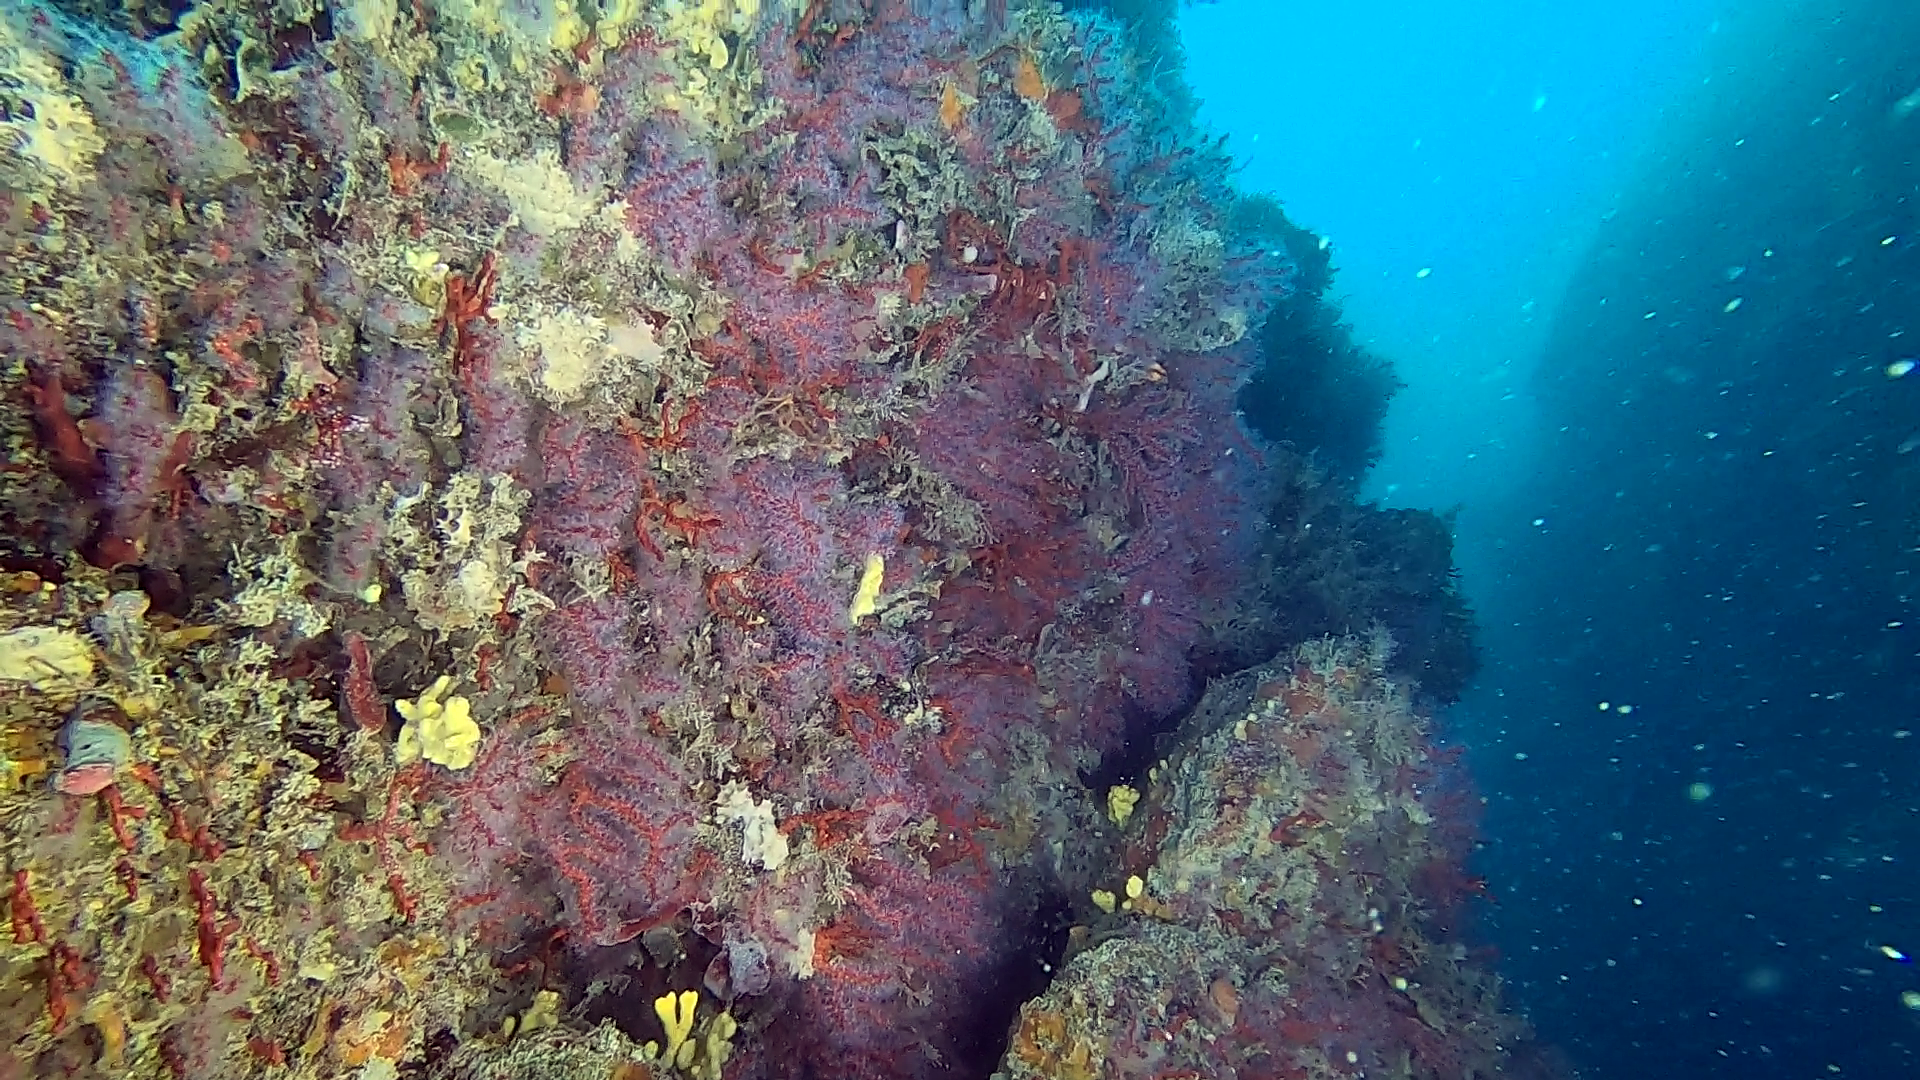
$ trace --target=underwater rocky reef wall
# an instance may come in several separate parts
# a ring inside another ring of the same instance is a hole
[[[1255,331],[1295,272],[1286,257],[1231,230],[1227,160],[1108,18],[1039,4],[824,0],[261,5],[242,0],[123,9],[0,2],[0,439],[0,719],[7,934],[0,934],[0,1076],[984,1076],[1004,1052],[1019,1075],[1170,1076],[1050,997],[1033,950],[1076,951],[1064,974],[1083,981],[1112,940],[1197,941],[1247,1008],[1206,1019],[1225,1076],[1457,1075],[1500,1059],[1483,1033],[1503,1029],[1435,919],[1459,897],[1464,810],[1424,793],[1445,768],[1382,646],[1273,678],[1335,682],[1284,701],[1294,742],[1263,741],[1265,848],[1241,854],[1291,882],[1256,919],[1274,942],[1234,946],[1249,900],[1178,888],[1172,778],[1091,787],[1085,779],[1182,723],[1239,628],[1271,627],[1269,499],[1308,466],[1242,427],[1233,405],[1259,361]],[[1191,803],[1212,783],[1198,757],[1176,766]],[[1329,718],[1366,711],[1364,738]]]

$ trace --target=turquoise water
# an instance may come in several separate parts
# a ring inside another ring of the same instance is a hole
[[[1320,7],[1223,3],[1189,9],[1182,24],[1204,116],[1234,133],[1248,186],[1277,193],[1301,222],[1330,235],[1354,334],[1395,361],[1404,380],[1370,490],[1391,502],[1460,507],[1457,556],[1483,627],[1487,666],[1457,713],[1490,803],[1484,865],[1499,903],[1487,915],[1523,1009],[1592,1076],[1911,1076],[1920,1017],[1902,996],[1920,986],[1905,956],[1920,942],[1913,854],[1920,835],[1913,596],[1920,390],[1909,375],[1919,311],[1920,27],[1909,4],[1626,4],[1591,13],[1528,3],[1459,9],[1388,3]]]

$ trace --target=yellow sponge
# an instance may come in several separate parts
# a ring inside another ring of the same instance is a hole
[[[655,1000],[655,1012],[661,1021],[667,1036],[666,1050],[662,1060],[670,1064],[690,1065],[692,1056],[690,1052],[685,1054],[686,1061],[682,1062],[682,1051],[692,1051],[695,1045],[688,1041],[692,1033],[699,996],[697,991],[689,989],[676,994],[669,992]]]
[[[93,675],[93,650],[87,640],[74,631],[36,626],[16,629],[0,635],[0,681],[21,681],[42,692],[84,685]]]
[[[414,701],[397,701],[396,707],[405,721],[396,745],[395,758],[397,765],[407,765],[421,758],[457,771],[470,767],[476,756],[481,733],[471,714],[470,702],[462,696],[446,696],[453,683],[452,677],[443,675]]]
[[[857,626],[864,617],[875,614],[878,608],[878,602],[884,577],[884,557],[877,553],[869,553],[866,557],[863,574],[849,609],[850,624]]]

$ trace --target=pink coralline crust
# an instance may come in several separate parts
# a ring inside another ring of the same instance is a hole
[[[381,494],[388,484],[394,493],[416,493],[427,478],[431,453],[426,440],[414,426],[410,412],[431,369],[427,357],[421,352],[375,336],[363,346],[364,357],[358,377],[331,385],[318,397],[323,423],[311,460],[319,468],[337,508],[326,533],[322,579],[330,588],[356,594],[380,578],[380,545],[385,535],[388,506]]]
[[[368,129],[382,133],[390,144],[390,149],[402,149],[423,145],[427,142],[421,129],[421,111],[408,75],[384,57],[368,57],[365,81],[359,100],[366,111]]]
[[[982,509],[994,538],[1059,534],[1077,506],[1077,493],[1070,484],[1080,463],[1071,460],[1036,428],[1020,419],[1040,403],[1015,400],[997,400],[994,391],[1006,383],[992,379],[979,389],[988,397],[971,407],[937,411],[922,419],[924,451],[928,461]]]
[[[1185,583],[1170,580],[1163,589],[1143,588],[1128,593],[1136,641],[1155,643],[1150,647],[1135,648],[1119,655],[1116,666],[1124,678],[1128,693],[1137,707],[1155,716],[1171,716],[1190,703],[1193,692],[1193,677],[1188,660],[1189,651],[1200,642],[1201,625],[1193,610],[1191,597],[1179,587]]]
[[[712,894],[714,860],[695,845],[696,828],[706,812],[692,801],[693,782],[666,739],[654,734],[637,707],[624,701],[593,710],[589,721],[567,730],[565,747],[554,747],[538,738],[543,709],[513,721],[489,740],[469,773],[438,781],[454,819],[447,835],[454,856],[457,915],[491,942],[510,943],[557,921],[578,935],[582,946],[606,947],[630,941],[646,930],[668,922]]]
[[[62,371],[72,360],[67,335],[44,314],[30,310],[25,301],[18,298],[0,299],[0,349],[42,372]],[[23,212],[11,193],[0,192],[0,209],[10,216]]]
[[[815,976],[799,983],[790,1006],[819,1022],[775,1035],[776,1047],[792,1043],[800,1060],[833,1063],[834,1075],[863,1080],[882,1080],[927,1072],[931,1066],[928,1046],[944,1057],[954,1054],[952,1038],[979,1003],[970,990],[981,985],[1006,946],[996,943],[997,888],[983,871],[967,873],[957,866],[927,875],[891,861],[873,860],[856,869],[856,886],[848,906],[815,942]],[[883,1030],[871,1026],[875,1016],[888,1019]]]
[[[635,596],[609,595],[571,599],[541,621],[541,635],[546,646],[565,661],[559,670],[566,680],[569,693],[589,710],[611,709],[619,702],[645,709],[659,708],[673,699],[685,684],[677,672],[677,642],[655,641],[668,652],[663,656],[636,645],[648,626],[641,617]]]
[[[705,506],[723,522],[738,523],[717,530],[707,549],[720,569],[743,574],[748,588],[766,603],[775,637],[783,647],[815,649],[856,644],[847,611],[867,554],[876,554],[898,566],[903,515],[896,504],[851,502],[843,474],[831,468],[759,459],[742,464],[730,477],[704,491]]]
[[[359,377],[331,391],[325,406],[332,425],[316,448],[315,461],[323,467],[328,485],[340,506],[359,508],[375,502],[383,484],[391,484],[396,492],[413,493],[426,478],[430,452],[427,442],[414,425],[411,413],[432,368],[426,355],[420,351],[377,338],[364,345]]]
[[[338,167],[353,159],[361,144],[361,140],[370,133],[363,129],[353,114],[340,108],[337,95],[332,94],[328,85],[330,73],[318,66],[298,68],[293,76],[300,86],[291,99],[302,129],[309,135],[322,158]]]
[[[330,522],[329,534],[323,549],[324,562],[321,580],[328,587],[344,594],[358,594],[380,578],[380,550],[386,531],[382,506],[377,504],[367,504],[357,515],[341,515]]]
[[[465,443],[473,467],[486,473],[510,475],[523,483],[540,474],[538,464],[531,460],[531,447],[535,444],[537,406],[502,370],[501,356],[509,348],[497,328],[477,319],[469,327],[470,339],[463,358],[460,375],[464,412],[472,431]]]
[[[575,748],[581,756],[564,770],[558,788],[546,799],[527,834],[559,882],[566,915],[590,941],[604,946],[628,941],[651,926],[662,924],[712,891],[694,844],[695,827],[705,813],[689,799],[690,778],[672,757],[672,749],[644,733],[645,722],[632,709],[614,708],[600,715],[599,732],[574,732]]]
[[[841,162],[858,159],[847,156],[852,150],[844,141],[846,132],[837,130],[830,135],[819,131],[816,138],[802,138],[784,147],[776,156],[770,177],[770,183],[793,199],[800,214],[799,227],[787,235],[788,240],[819,242],[823,239],[855,229],[876,229],[890,221],[890,216],[870,191],[871,177],[867,169],[855,167],[843,172]],[[856,120],[854,130],[866,130]]]
[[[705,146],[689,145],[683,136],[655,123],[636,133],[630,141],[628,170],[633,176],[625,193],[626,223],[631,232],[647,240],[657,256],[677,274],[691,273],[697,261],[717,245],[730,226],[720,206],[714,169]]]
[[[192,435],[181,431],[169,388],[160,374],[145,367],[123,362],[108,379],[99,403],[96,424],[106,471],[100,494],[104,510],[99,541],[103,549],[128,562],[137,562],[149,545],[159,515],[170,516],[175,500],[184,498],[182,473],[192,449]]]
[[[769,94],[787,106],[787,120],[764,131],[760,137],[768,141],[790,131],[803,142],[815,142],[844,167],[858,159],[857,142],[877,123],[907,120],[932,121],[929,98],[922,96],[934,78],[926,62],[965,46],[965,36],[976,28],[939,25],[935,20],[889,12],[881,18],[892,20],[864,28],[869,31],[855,47],[833,51],[827,63],[810,62],[794,35],[772,34],[761,44],[760,64]]]
[[[551,419],[540,434],[538,461],[544,471],[540,509],[535,521],[536,534],[543,549],[556,556],[576,556],[602,562],[634,543],[633,520],[645,464],[636,458],[626,441],[612,433],[591,431],[578,419]]]

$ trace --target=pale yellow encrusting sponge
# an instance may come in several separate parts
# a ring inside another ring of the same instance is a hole
[[[472,719],[470,702],[462,696],[447,696],[454,682],[451,676],[443,675],[415,700],[395,702],[405,722],[399,735],[395,750],[396,763],[404,766],[422,758],[452,770],[466,769],[473,764],[481,737],[477,723]]]
[[[10,189],[19,184],[43,197],[55,187],[80,191],[95,177],[94,163],[107,147],[85,102],[75,94],[58,58],[37,45],[27,5],[0,10],[0,70],[6,73],[8,106],[0,116],[0,175],[7,177]]]
[[[94,669],[92,646],[79,633],[69,630],[36,626],[16,629],[0,635],[0,681],[23,682],[42,692],[68,687],[82,686],[92,677]]]

